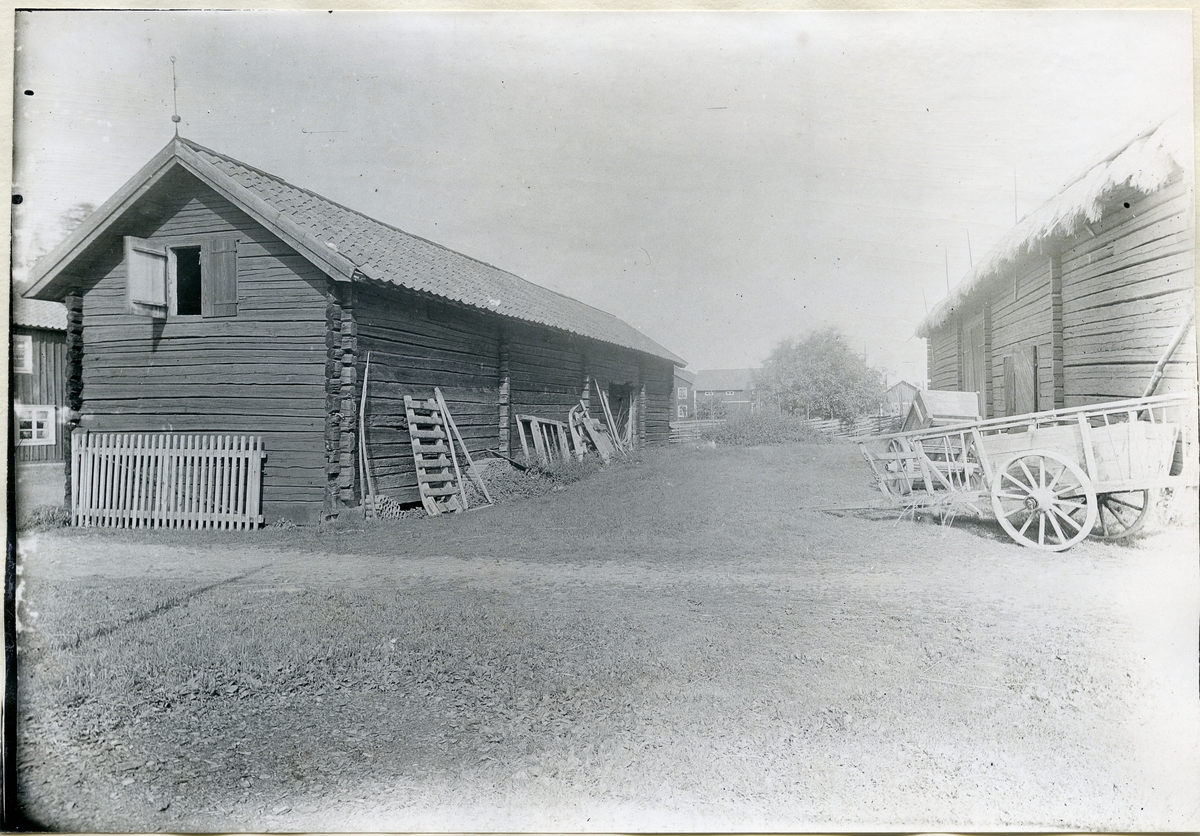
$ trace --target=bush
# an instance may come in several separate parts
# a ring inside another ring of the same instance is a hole
[[[768,444],[830,442],[830,436],[814,428],[805,420],[799,418],[779,417],[753,413],[733,418],[721,425],[703,428],[700,435],[703,440],[723,445],[740,446],[750,446]]]

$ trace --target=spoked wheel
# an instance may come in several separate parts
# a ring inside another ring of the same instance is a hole
[[[1020,454],[1007,460],[996,471],[991,490],[993,510],[1002,527],[1016,542],[1031,547],[1051,551],[1063,551],[1087,537],[1097,520],[1097,498],[1090,480],[1076,463],[1052,451],[1034,451]]]
[[[1150,490],[1103,493],[1097,495],[1098,507],[1098,517],[1096,529],[1092,533],[1093,537],[1106,541],[1117,541],[1133,536],[1141,530],[1154,503],[1154,498]]]

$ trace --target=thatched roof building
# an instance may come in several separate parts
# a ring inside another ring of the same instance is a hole
[[[1000,416],[1142,395],[1164,351],[1194,308],[1194,233],[1191,123],[1176,117],[1145,132],[1089,168],[1015,226],[920,324],[916,335],[928,340],[928,370],[931,388],[978,392],[983,415]],[[1194,387],[1196,371],[1194,343],[1186,341],[1171,357],[1159,391]]]

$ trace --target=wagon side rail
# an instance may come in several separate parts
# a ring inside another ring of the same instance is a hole
[[[913,439],[934,438],[975,428],[985,434],[1058,423],[1077,422],[1082,414],[1089,419],[1104,414],[1128,414],[1131,410],[1138,413],[1148,410],[1181,409],[1186,423],[1187,414],[1191,412],[1191,424],[1195,423],[1195,398],[1188,394],[1168,394],[1149,397],[1130,399],[988,419],[983,419],[863,438],[863,442],[881,441],[885,442],[894,439]]]

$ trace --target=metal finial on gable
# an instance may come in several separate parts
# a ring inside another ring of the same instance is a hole
[[[178,137],[179,133],[179,124],[181,120],[178,114],[177,95],[177,85],[175,69],[175,64],[176,60],[175,56],[171,56],[170,59],[172,66],[173,98],[173,102],[174,112],[171,118],[175,126],[175,136]]]

